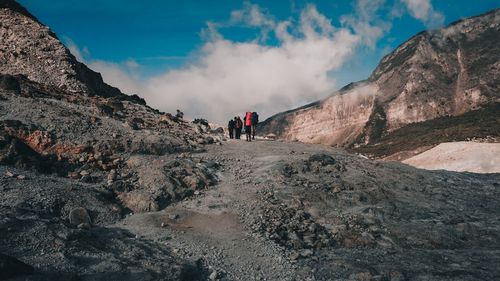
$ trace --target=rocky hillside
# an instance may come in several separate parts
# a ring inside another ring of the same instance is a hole
[[[60,41],[50,28],[42,24],[25,9],[14,1],[10,0],[1,0],[0,5],[0,72],[15,75],[23,75],[32,81],[55,87],[68,92],[86,95],[97,95],[106,97],[123,96],[119,90],[104,83],[100,74],[94,72],[78,61]]]
[[[150,245],[129,240],[130,233],[103,228],[93,233],[95,239],[77,238],[88,229],[99,228],[119,220],[126,214],[159,210],[218,182],[216,177],[206,163],[192,161],[189,153],[202,152],[205,144],[221,142],[221,130],[212,130],[205,120],[187,121],[151,108],[138,96],[128,96],[103,82],[101,76],[78,61],[51,31],[15,1],[0,0],[0,198],[0,228],[3,234],[0,239],[0,252],[9,256],[0,255],[0,279],[10,278],[10,264],[20,264],[10,255],[28,260],[34,256],[41,257],[33,265],[44,269],[38,273],[48,280],[72,279],[57,274],[72,270],[90,280],[97,280],[95,274],[103,268],[83,268],[82,257],[94,254],[96,264],[104,260],[120,259],[120,261],[101,267],[112,266],[118,272],[129,270],[139,273],[130,280],[141,280],[143,275],[153,280],[156,276],[170,276],[165,280],[173,280],[199,278],[203,273],[200,266],[170,257],[170,253],[164,249],[155,249]],[[151,163],[161,156],[168,157],[151,168]],[[117,273],[109,275],[117,280],[127,280]],[[117,255],[124,249],[130,249],[130,255]],[[149,257],[136,258],[147,250]]]
[[[495,10],[488,13],[456,22],[441,30],[422,32],[404,43],[383,59],[367,80],[351,84],[322,101],[294,110],[278,114],[263,122],[260,126],[262,134],[274,133],[285,139],[295,139],[305,142],[329,144],[351,147],[362,145],[373,145],[408,125],[443,118],[449,118],[453,124],[454,117],[493,106],[500,101],[500,48],[497,42],[500,37],[500,10]],[[472,132],[467,137],[485,137],[479,132]],[[499,111],[493,111],[498,125]],[[384,154],[373,151],[378,157]],[[413,149],[416,147],[405,147],[404,149]]]

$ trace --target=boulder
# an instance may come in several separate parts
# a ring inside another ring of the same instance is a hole
[[[123,205],[131,210],[135,213],[140,213],[147,212],[156,211],[160,210],[160,206],[156,201],[154,196],[150,193],[143,191],[136,190],[131,192],[126,192],[119,194],[118,198],[122,201]]]
[[[91,224],[91,220],[89,215],[86,209],[84,208],[79,207],[72,210],[69,214],[69,222],[74,226],[78,226],[82,224]]]
[[[21,89],[20,85],[18,81],[15,76],[9,75],[0,75],[0,89],[2,89],[8,91],[12,91],[17,94],[21,93]]]
[[[329,155],[322,153],[318,153],[310,156],[309,159],[310,162],[318,162],[323,166],[325,166],[335,164],[335,159]]]

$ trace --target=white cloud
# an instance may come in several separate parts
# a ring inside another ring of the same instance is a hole
[[[230,23],[235,24],[244,23],[250,26],[257,27],[267,26],[270,27],[274,27],[275,22],[271,16],[265,11],[257,5],[245,1],[243,9],[239,10],[235,10],[231,12]]]
[[[359,17],[365,21],[370,21],[375,18],[379,9],[385,4],[385,0],[358,0],[356,3],[356,10]]]
[[[355,7],[356,11],[356,15],[346,15],[341,18],[341,22],[355,31],[356,34],[362,38],[364,44],[372,49],[375,48],[376,43],[386,32],[390,30],[391,26],[389,22],[379,19],[378,12],[385,4],[385,0],[358,0]]]
[[[218,122],[223,122],[235,115],[240,115],[247,111],[258,111],[262,118],[323,97],[331,93],[336,86],[334,79],[327,74],[331,71],[337,70],[363,45],[373,46],[388,28],[374,26],[370,23],[376,20],[374,15],[383,1],[375,1],[379,5],[372,5],[369,1],[359,0],[356,10],[359,20],[352,16],[346,16],[346,20],[342,26],[334,26],[330,20],[318,11],[314,5],[308,5],[302,10],[298,19],[290,19],[279,21],[258,6],[248,3],[244,4],[243,9],[232,12],[228,23],[207,23],[207,27],[202,33],[205,43],[197,53],[193,63],[185,66],[145,80],[139,80],[133,75],[137,65],[135,61],[115,64],[88,59],[83,55],[78,55],[92,68],[102,73],[106,81],[128,93],[137,93],[146,99],[149,105],[171,113],[180,107],[189,117],[203,117]],[[245,42],[237,42],[225,39],[218,30],[228,25],[239,25],[260,28],[261,32],[258,39]],[[277,45],[265,45],[265,39],[272,34],[279,40]],[[72,48],[78,54],[79,49]]]
[[[434,9],[431,3],[431,0],[401,0],[406,6],[411,15],[415,18],[421,21],[429,28],[436,28],[442,26],[444,22],[444,16],[440,13]]]

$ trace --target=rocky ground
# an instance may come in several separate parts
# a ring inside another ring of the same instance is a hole
[[[182,179],[180,170],[199,172],[199,179],[218,181],[196,189],[178,201],[154,209],[133,211],[124,204],[108,186],[105,179],[93,183],[0,166],[1,217],[0,226],[4,234],[0,240],[0,248],[3,253],[34,267],[35,275],[31,280],[50,280],[55,276],[84,280],[443,280],[495,280],[499,278],[500,248],[500,176],[496,174],[483,175],[479,174],[420,170],[397,163],[373,161],[326,146],[270,141],[240,142],[232,141],[219,145],[209,145],[206,152],[157,156],[144,174],[152,186],[162,190],[157,181],[166,175],[157,171],[158,163],[165,163],[162,170],[171,172],[168,177]],[[135,197],[138,204],[152,203],[149,198]],[[194,163],[195,168],[181,163]]]
[[[418,170],[400,163],[377,161],[328,146],[277,141],[223,141],[223,128],[216,128],[203,119],[189,121],[151,108],[137,95],[128,96],[104,83],[99,75],[77,61],[51,31],[39,22],[14,0],[0,0],[0,142],[0,280],[360,280],[500,280],[500,174],[481,174]],[[425,140],[410,132],[434,131],[433,140],[451,120],[446,119],[403,131],[399,146],[388,137],[386,144],[373,149],[373,154],[384,155],[391,146],[403,148],[408,139]],[[471,124],[478,120],[488,129],[478,136],[496,136],[498,120],[486,111],[480,111],[482,118],[462,117]],[[498,114],[496,105],[488,109]]]
[[[205,151],[205,144],[221,144],[223,129],[213,128],[204,120],[187,121],[148,107],[139,99],[122,95],[107,97],[84,94],[70,94],[52,86],[39,84],[21,75],[0,74],[0,230],[0,280],[32,272],[31,280],[201,280],[207,275],[206,267],[200,262],[183,260],[165,248],[147,240],[140,240],[135,234],[122,229],[109,227],[129,213],[158,211],[218,182],[211,163],[193,161],[187,153],[199,153]]]

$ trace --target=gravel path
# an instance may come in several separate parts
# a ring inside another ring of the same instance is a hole
[[[219,174],[219,185],[196,196],[159,212],[133,215],[116,225],[126,228],[135,233],[140,233],[146,238],[164,242],[182,256],[189,259],[203,259],[204,263],[211,269],[212,277],[223,280],[306,280],[308,275],[297,271],[297,265],[289,261],[286,257],[286,251],[274,243],[257,234],[250,231],[247,223],[257,214],[256,210],[262,208],[262,203],[257,196],[257,192],[265,187],[265,183],[260,179],[257,171],[274,157],[263,156],[267,151],[258,151],[254,149],[266,142],[258,141],[251,143],[231,141],[222,147],[212,147],[209,152],[195,157],[214,160],[222,164]]]
[[[0,229],[6,235],[0,236],[0,251],[35,267],[35,280],[77,279],[82,280],[389,280],[498,280],[500,259],[500,174],[479,174],[421,170],[395,162],[373,161],[332,147],[291,142],[258,140],[253,142],[231,141],[206,146],[206,152],[153,156],[133,156],[126,161],[128,167],[137,172],[137,185],[153,194],[172,187],[164,184],[171,177],[185,184],[195,171],[199,177],[214,178],[216,183],[205,182],[205,187],[191,189],[181,184],[172,189],[183,196],[174,198],[158,211],[134,213],[115,197],[105,182],[87,183],[77,180],[0,166]],[[68,219],[69,213],[82,207],[88,210],[93,225],[75,227]]]
[[[142,237],[163,243],[180,256],[189,260],[200,261],[209,268],[209,279],[232,280],[476,280],[496,278],[500,272],[494,266],[500,259],[500,237],[495,231],[500,229],[498,217],[499,176],[423,171],[396,163],[374,162],[327,146],[262,140],[249,143],[242,141],[230,141],[221,146],[209,146],[206,153],[191,155],[195,159],[218,163],[219,184],[158,212],[131,215],[116,225]],[[314,227],[313,236],[307,231]],[[479,254],[489,259],[478,258]]]

